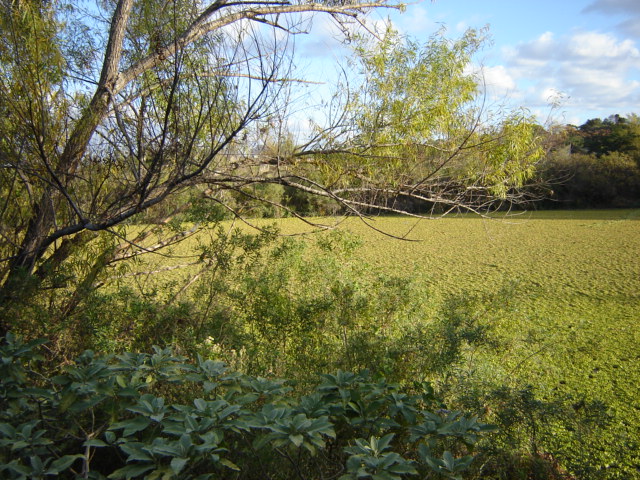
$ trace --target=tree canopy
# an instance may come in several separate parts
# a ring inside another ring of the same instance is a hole
[[[546,193],[543,206],[552,208],[563,207],[587,207],[596,208],[629,207],[637,206],[640,200],[640,121],[637,115],[633,114],[626,116],[616,114],[604,119],[596,118],[588,120],[580,126],[567,125],[549,133],[549,152],[539,166],[539,176],[551,191]]]
[[[372,208],[392,212],[404,212],[400,198],[414,198],[431,205],[442,204],[446,208],[481,208],[496,199],[506,199],[529,177],[541,153],[529,118],[521,113],[503,115],[502,121],[488,121],[477,80],[466,69],[483,38],[472,30],[455,42],[438,33],[422,46],[389,30],[373,36],[353,35],[368,10],[381,7],[400,8],[386,0],[342,2],[262,1],[128,0],[87,2],[67,1],[2,0],[0,54],[0,172],[1,204],[0,293],[5,325],[19,322],[8,315],[30,291],[72,288],[61,315],[77,306],[85,290],[94,288],[106,266],[167,246],[191,234],[196,227],[176,228],[171,219],[198,206],[198,219],[205,223],[222,210],[241,216],[234,199],[239,196],[274,204],[257,186],[277,185],[330,199],[348,214],[361,215]],[[327,124],[315,125],[304,140],[291,135],[282,114],[298,81],[292,60],[293,36],[305,30],[305,19],[312,14],[331,15],[354,46],[352,72],[344,85],[338,85]],[[126,225],[142,217],[168,227],[161,236],[158,227],[126,230]]]

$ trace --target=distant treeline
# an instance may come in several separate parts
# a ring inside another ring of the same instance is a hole
[[[548,153],[539,167],[538,174],[539,185],[533,188],[543,197],[536,204],[542,208],[590,208],[633,207],[640,206],[640,116],[633,114],[626,117],[613,115],[603,120],[599,118],[591,119],[579,126],[568,125],[545,132],[546,145]]]

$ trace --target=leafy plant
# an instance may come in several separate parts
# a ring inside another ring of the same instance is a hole
[[[155,348],[153,353],[101,356],[87,351],[73,363],[58,369],[55,375],[42,374],[41,357],[35,350],[43,341],[25,343],[9,333],[0,346],[0,471],[5,479],[49,478],[56,475],[62,478],[129,479],[290,478],[293,473],[301,479],[321,478],[328,472],[343,472],[343,478],[400,479],[404,476],[431,471],[460,474],[470,463],[471,456],[456,458],[447,450],[442,464],[434,455],[443,452],[443,440],[457,443],[459,452],[468,453],[480,434],[488,431],[488,426],[453,413],[442,416],[424,409],[430,394],[403,393],[397,385],[382,380],[372,381],[367,372],[357,374],[341,371],[323,376],[323,382],[305,397],[294,396],[286,383],[228,371],[224,364],[200,357],[193,363],[167,349]],[[423,428],[427,423],[437,428]]]
[[[363,439],[355,439],[355,446],[346,448],[345,451],[350,454],[347,464],[347,468],[348,474],[342,475],[341,480],[364,478],[370,478],[374,480],[395,480],[400,479],[405,475],[414,475],[418,473],[412,462],[403,458],[397,453],[390,451],[390,443],[393,438],[394,434],[388,434],[381,438],[373,436],[367,441]]]

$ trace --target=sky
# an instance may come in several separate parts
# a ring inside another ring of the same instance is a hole
[[[418,41],[425,40],[444,25],[448,37],[457,38],[467,29],[488,27],[490,40],[474,59],[474,68],[482,70],[489,95],[493,101],[524,107],[537,117],[540,123],[572,124],[579,125],[591,118],[605,118],[613,114],[640,113],[640,0],[539,0],[533,1],[511,0],[428,0],[408,6],[402,15],[385,10],[374,12],[369,21],[374,23],[388,17],[400,32]],[[315,19],[311,32],[301,43],[301,59],[322,78],[330,67],[345,52],[332,39],[332,27],[327,19]]]

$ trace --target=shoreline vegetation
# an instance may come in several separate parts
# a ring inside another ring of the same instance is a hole
[[[265,230],[260,234],[244,226],[231,233],[228,220],[169,248],[167,256],[147,255],[95,294],[75,316],[75,336],[97,352],[146,351],[159,339],[191,358],[221,360],[244,374],[290,379],[296,394],[307,394],[321,372],[369,370],[374,379],[386,378],[413,396],[419,385],[428,385],[438,409],[467,412],[498,428],[473,446],[477,462],[467,471],[474,478],[514,478],[526,471],[530,478],[624,479],[636,476],[640,441],[640,378],[637,319],[640,311],[640,209],[619,210],[541,211],[489,219],[459,214],[432,221],[388,216],[373,217],[376,228],[400,235],[408,230],[421,241],[402,241],[378,233],[356,218],[343,220],[335,231],[287,238],[309,227],[294,219],[259,219],[252,221]],[[203,262],[150,275],[136,275],[178,262],[187,263],[194,254],[216,259],[217,269],[203,268]],[[64,347],[64,334],[49,345],[49,353]],[[456,450],[459,460],[472,451],[466,448]],[[177,399],[186,393],[169,389]],[[175,292],[194,280],[179,296]],[[444,450],[436,447],[441,462]]]

